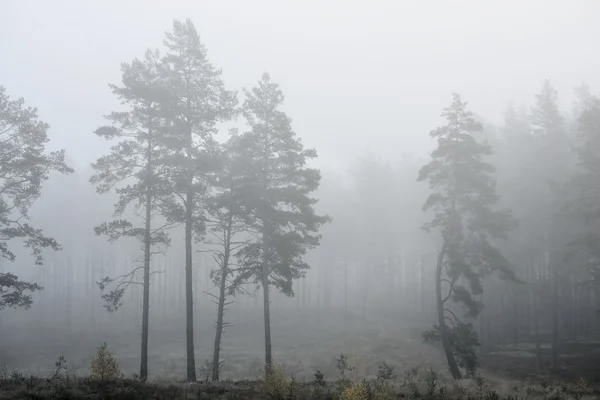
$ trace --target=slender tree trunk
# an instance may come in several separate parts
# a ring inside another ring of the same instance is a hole
[[[229,210],[228,224],[224,239],[225,239],[223,257],[221,269],[221,278],[219,284],[218,314],[217,317],[216,330],[213,353],[212,374],[212,380],[216,382],[219,380],[220,361],[220,351],[221,341],[224,324],[224,317],[227,282],[227,278],[229,274],[229,270],[228,266],[229,262],[231,245],[232,209]]]
[[[511,286],[510,292],[513,311],[512,309],[512,333],[513,345],[516,346],[519,340],[518,339],[520,324],[518,309],[519,298],[517,290],[515,290],[514,286]]]
[[[222,334],[224,323],[224,314],[226,294],[227,276],[226,266],[222,272],[220,283],[220,290],[218,304],[218,311],[216,327],[216,331],[213,354],[212,373],[212,380],[216,382],[219,380],[220,360],[220,350]],[[228,253],[226,250],[226,255],[223,262],[224,264],[228,263]]]
[[[186,278],[185,277],[186,288],[185,292],[186,296],[186,331],[187,381],[194,382],[198,379],[196,377],[194,343],[194,322],[193,299],[192,259],[192,241],[193,209],[194,194],[193,185],[192,145],[193,146],[191,128],[188,133],[189,136],[187,160],[187,189],[185,207],[185,246],[186,262],[185,266]]]
[[[448,330],[445,323],[444,306],[441,287],[442,277],[443,260],[445,255],[445,243],[440,252],[437,260],[435,281],[436,287],[436,300],[438,324],[440,331],[441,340],[450,371],[454,379],[461,379],[462,375],[456,361],[452,351]]]
[[[348,270],[347,259],[344,259],[344,312],[345,320],[347,320],[348,316]]]
[[[500,333],[501,335],[500,340],[500,344],[504,345],[505,343],[506,326],[505,323],[505,315],[504,296],[502,292],[501,291],[500,298],[500,326],[501,324]]]
[[[552,354],[552,366],[554,369],[558,368],[558,356],[559,334],[559,289],[558,280],[557,267],[555,264],[552,268],[552,346],[551,350]]]
[[[268,369],[272,364],[272,354],[271,341],[270,318],[270,307],[269,292],[268,271],[264,271],[268,268],[263,264],[262,278],[263,294],[264,323],[265,335],[265,362]]]
[[[540,334],[539,327],[539,316],[538,297],[537,288],[534,288],[534,292],[532,294],[533,305],[534,325],[535,346],[536,356],[536,361],[538,372],[542,372],[543,366],[541,352]]]
[[[270,311],[269,288],[268,242],[268,231],[266,228],[266,221],[263,221],[264,232],[263,233],[263,243],[262,247],[263,253],[263,261],[261,275],[261,280],[263,291],[264,331],[265,329],[265,361],[267,372],[269,372],[272,365],[271,331],[270,326]]]
[[[140,377],[144,382],[148,376],[148,350],[149,328],[149,300],[150,278],[150,264],[151,248],[150,244],[151,238],[151,219],[152,195],[150,177],[152,173],[151,156],[151,143],[149,140],[147,154],[147,166],[146,170],[147,176],[146,191],[144,243],[144,258],[143,291],[142,318],[142,331],[141,352]]]
[[[579,310],[580,304],[579,297],[578,284],[576,279],[571,275],[572,290],[573,304],[572,308],[573,310],[573,322],[572,326],[573,330],[573,340],[577,343],[580,331],[580,324],[581,320]]]

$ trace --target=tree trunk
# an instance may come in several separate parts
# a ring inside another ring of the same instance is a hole
[[[196,381],[194,342],[193,286],[192,273],[192,246],[193,202],[194,198],[193,183],[192,147],[192,134],[190,129],[189,134],[188,152],[187,156],[188,160],[187,173],[187,189],[185,207],[185,245],[186,263],[185,268],[186,276],[185,281],[186,285],[186,338],[187,372],[187,381],[192,382]]]
[[[144,382],[148,376],[148,350],[149,328],[149,300],[150,278],[150,258],[151,250],[150,246],[151,232],[151,217],[152,195],[150,185],[151,184],[147,183],[146,198],[144,246],[144,264],[143,287],[142,322],[141,360],[140,369],[140,377]],[[148,180],[151,172],[150,160],[148,160]],[[150,150],[148,152],[150,158]],[[151,149],[150,144],[149,149]]]
[[[347,259],[344,259],[344,312],[345,320],[347,320],[348,316],[348,270]]]
[[[216,331],[214,344],[212,370],[212,380],[216,382],[219,380],[220,361],[220,348],[222,335],[224,324],[224,315],[227,283],[227,279],[229,272],[228,266],[230,255],[231,242],[232,210],[229,210],[228,227],[225,236],[225,246],[223,254],[221,277],[219,284],[218,314],[217,316]]]
[[[438,324],[440,331],[441,341],[447,360],[450,371],[454,379],[462,379],[462,375],[453,354],[448,331],[445,323],[444,306],[441,289],[442,275],[443,261],[445,253],[445,243],[439,254],[436,267],[436,275],[435,279],[436,289],[436,301]]]
[[[511,298],[512,304],[512,336],[513,346],[517,346],[519,340],[518,336],[519,334],[520,322],[518,309],[519,299],[518,293],[520,293],[516,290],[514,286],[511,286],[510,291]]]
[[[536,357],[536,361],[538,372],[541,373],[543,368],[541,353],[541,348],[539,326],[539,319],[538,315],[539,313],[537,288],[534,288],[532,295],[533,304],[534,326],[535,345]]]
[[[552,365],[553,369],[558,368],[558,355],[559,333],[559,291],[557,271],[557,267],[555,264],[552,268],[552,346],[551,350],[552,354]]]
[[[263,291],[263,309],[264,313],[265,347],[265,362],[267,371],[270,371],[272,363],[271,335],[270,324],[270,311],[269,288],[268,244],[266,234],[267,230],[265,228],[265,232],[263,235],[263,261],[261,275],[261,280]],[[264,227],[266,221],[263,221],[263,227]]]
[[[271,334],[270,325],[270,307],[269,294],[268,271],[266,273],[264,265],[263,267],[262,277],[263,295],[264,321],[265,337],[265,362],[267,367],[270,367],[272,363]]]
[[[218,304],[218,311],[216,327],[216,332],[214,344],[212,370],[212,380],[216,382],[219,380],[220,353],[221,337],[222,337],[224,312],[225,305],[227,277],[227,271],[223,269],[220,284],[220,290]],[[229,257],[227,255],[224,259],[224,266],[225,264],[225,259]]]

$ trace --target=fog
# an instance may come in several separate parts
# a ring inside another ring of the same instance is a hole
[[[142,232],[111,241],[93,229],[112,219],[120,195],[112,187],[103,195],[89,179],[103,170],[95,165],[120,139],[107,140],[93,132],[110,122],[103,116],[131,109],[115,96],[108,84],[123,85],[122,64],[144,58],[147,49],[168,53],[163,41],[177,21],[191,20],[226,89],[234,92],[245,112],[215,118],[215,137],[227,159],[238,156],[247,163],[220,166],[223,170],[252,171],[259,153],[244,153],[245,132],[261,133],[244,101],[266,71],[286,98],[281,108],[291,119],[291,127],[306,149],[314,148],[319,154],[289,168],[318,168],[322,179],[306,195],[317,200],[313,210],[302,201],[273,200],[280,214],[266,219],[256,197],[239,207],[247,216],[234,215],[241,227],[235,241],[257,249],[237,256],[229,283],[238,289],[234,296],[227,293],[223,322],[218,320],[219,266],[212,255],[223,249],[212,233],[210,207],[223,179],[201,171],[193,177],[208,187],[186,196],[176,182],[184,172],[168,172],[152,202],[152,234],[161,237],[159,226],[169,225],[170,246],[155,246],[150,257],[148,376],[192,380],[210,372],[214,357],[215,327],[225,322],[220,351],[221,379],[256,378],[268,363],[272,340],[273,362],[284,365],[290,374],[310,380],[318,369],[333,378],[337,356],[348,354],[362,376],[374,375],[381,360],[396,365],[399,371],[432,367],[449,376],[458,377],[444,351],[444,331],[434,343],[424,343],[423,332],[448,320],[448,335],[456,335],[464,320],[477,337],[478,367],[487,374],[519,379],[542,373],[568,379],[584,375],[591,381],[599,380],[600,336],[597,233],[598,161],[600,58],[596,52],[600,3],[592,1],[326,1],[283,2],[269,1],[7,1],[0,3],[0,81],[11,101],[23,97],[26,106],[37,107],[39,120],[49,124],[46,152],[65,150],[65,163],[75,171],[65,174],[52,167],[29,211],[29,224],[58,241],[61,251],[43,246],[44,265],[37,265],[23,236],[2,229],[0,237],[17,257],[0,259],[0,278],[11,272],[21,281],[38,283],[44,289],[32,293],[30,310],[0,302],[0,365],[38,375],[46,375],[59,355],[65,355],[73,372],[87,374],[90,357],[105,340],[126,374],[140,373],[140,334],[143,330],[143,270],[136,272],[136,284],[127,286],[117,310],[108,313],[98,282],[127,273],[144,263],[144,210],[139,191],[120,217],[133,222]],[[471,235],[459,238],[463,262],[449,248],[452,217],[436,218],[451,204],[429,196],[447,189],[442,166],[438,176],[421,168],[444,154],[432,152],[446,141],[429,133],[446,125],[489,145],[492,151],[478,150],[483,162],[456,173],[466,184],[460,218],[490,251],[471,255]],[[282,270],[269,286],[271,337],[265,342],[262,283],[253,256],[266,251],[254,237],[267,237],[269,224],[280,224],[281,238],[301,231],[303,243],[281,244],[275,265]],[[206,220],[206,230],[192,240],[193,324],[186,313],[186,223]],[[158,105],[165,141],[182,126],[164,101]],[[9,148],[0,146],[3,188],[10,182]],[[447,107],[463,107],[474,114],[447,119],[442,114]],[[0,225],[8,230],[14,210],[3,200]],[[311,187],[309,174],[290,178],[290,186]],[[192,153],[173,147],[155,157],[173,157]],[[116,188],[145,179],[131,174],[117,181]],[[241,145],[229,142],[231,127],[242,133]],[[470,365],[456,352],[462,375],[469,375]],[[193,221],[182,212],[194,197]],[[510,220],[503,214],[487,214],[487,208],[510,211]],[[212,121],[196,125],[212,136]],[[0,295],[16,289],[0,280]],[[0,128],[12,129],[12,120],[3,116]],[[313,235],[322,235],[319,244],[308,245]],[[483,193],[474,204],[469,190]],[[433,220],[430,233],[421,228]]]

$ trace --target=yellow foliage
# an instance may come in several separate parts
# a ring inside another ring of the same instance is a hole
[[[283,367],[278,365],[273,365],[265,369],[264,376],[264,380],[261,386],[260,392],[264,397],[274,399],[283,399],[288,393],[291,381],[285,374]]]
[[[100,347],[97,348],[97,352],[91,360],[90,371],[90,378],[93,380],[103,382],[116,380],[122,377],[118,363],[112,354],[107,349],[107,344],[103,343]]]
[[[364,383],[360,381],[360,383],[351,384],[343,390],[340,396],[340,400],[368,400],[368,393]]]

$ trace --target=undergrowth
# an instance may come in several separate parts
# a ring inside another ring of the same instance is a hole
[[[152,382],[143,382],[135,376],[125,378],[120,372],[116,361],[103,344],[91,360],[91,375],[79,377],[70,371],[65,357],[60,356],[55,363],[53,372],[47,377],[24,376],[17,371],[10,372],[6,367],[0,366],[0,400],[11,399],[204,399],[327,400],[386,400],[390,399],[429,400],[577,400],[589,399],[600,400],[600,390],[583,379],[571,384],[544,380],[516,385],[504,390],[495,389],[493,384],[480,375],[461,381],[450,380],[436,371],[413,369],[403,374],[396,374],[394,366],[384,363],[380,364],[376,376],[368,379],[358,377],[355,368],[343,353],[336,361],[337,375],[328,377],[319,370],[315,371],[313,381],[299,381],[293,376],[288,375],[282,365],[273,365],[264,370],[260,379],[252,381],[225,381],[213,383],[206,378],[199,382],[191,384],[172,380],[156,380]]]

